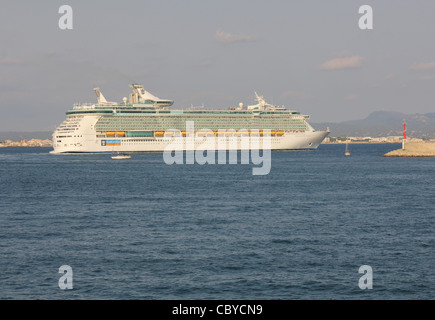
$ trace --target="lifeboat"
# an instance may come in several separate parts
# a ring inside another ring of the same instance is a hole
[[[284,131],[282,130],[278,130],[280,131],[276,131],[276,135],[279,136],[280,136],[284,135]]]
[[[163,131],[155,131],[154,134],[154,136],[159,136],[159,137],[164,135],[166,133]]]
[[[117,134],[116,135],[119,137],[124,137],[125,135],[125,131],[119,131],[115,133]]]
[[[115,136],[115,132],[113,131],[107,131],[106,134],[106,136]]]
[[[241,133],[240,134],[243,136],[249,136],[249,131],[247,130],[243,130],[239,132]]]

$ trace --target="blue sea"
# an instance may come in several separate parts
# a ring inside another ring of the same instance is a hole
[[[133,154],[130,160],[113,160],[108,154],[66,155],[52,155],[49,148],[0,148],[0,299],[155,299],[159,300],[248,299],[298,300],[303,299],[433,299],[435,291],[435,158],[384,158],[382,154],[401,147],[397,144],[352,144],[350,157],[344,157],[345,145],[321,145],[317,150],[272,152],[272,165],[269,175],[252,175],[252,165],[188,165],[166,164],[161,153]],[[66,264],[72,268],[72,290],[59,289],[59,268]],[[359,268],[365,264],[372,269],[372,289],[361,289]]]

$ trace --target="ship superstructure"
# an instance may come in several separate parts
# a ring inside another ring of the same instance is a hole
[[[186,140],[193,135],[197,138],[211,136],[228,139],[228,146],[224,143],[216,144],[216,149],[228,149],[230,143],[238,149],[242,148],[241,140],[245,135],[262,140],[265,134],[269,135],[271,140],[270,148],[282,150],[316,149],[323,140],[328,135],[329,131],[316,131],[307,122],[309,116],[281,107],[266,103],[263,97],[256,94],[257,104],[244,107],[241,102],[238,106],[225,109],[172,109],[173,101],[159,98],[146,91],[142,85],[135,84],[131,85],[133,92],[120,103],[107,101],[99,89],[94,89],[98,102],[94,104],[86,104],[74,105],[73,109],[66,111],[67,117],[53,133],[53,153],[112,152],[116,151],[123,152],[162,151],[171,143],[170,137],[178,135]],[[201,143],[201,139],[197,139],[194,144],[186,144],[181,138],[181,143],[184,150],[196,149]]]

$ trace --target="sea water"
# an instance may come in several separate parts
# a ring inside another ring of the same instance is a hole
[[[345,145],[321,145],[317,150],[272,152],[271,172],[266,176],[254,176],[250,165],[165,164],[162,153],[133,154],[130,160],[114,160],[106,154],[49,155],[50,148],[0,148],[0,299],[11,299],[302,299],[432,299],[435,291],[435,185],[435,158],[384,158],[382,154],[400,147],[396,144],[352,144],[350,157],[344,157]],[[61,290],[59,267],[71,266],[73,290]],[[372,289],[361,289],[359,268],[364,265],[372,268]]]

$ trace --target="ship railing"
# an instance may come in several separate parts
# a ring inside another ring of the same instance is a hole
[[[78,110],[84,110],[95,109],[95,105],[90,103],[78,103],[73,105],[73,109]]]

